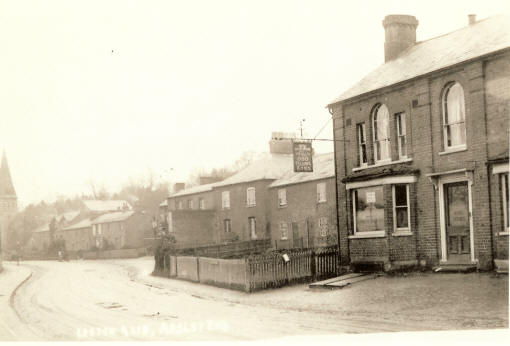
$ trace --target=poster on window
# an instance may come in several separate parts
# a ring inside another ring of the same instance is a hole
[[[313,153],[312,144],[309,142],[294,142],[293,145],[294,170],[294,172],[313,172],[313,168],[312,153]]]

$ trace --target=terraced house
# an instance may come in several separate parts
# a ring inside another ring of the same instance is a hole
[[[386,62],[328,105],[333,116],[336,156],[342,262],[356,264],[384,264],[385,268],[420,264],[447,269],[456,266],[490,269],[494,266],[508,267],[508,176],[510,81],[510,18],[502,16],[477,21],[473,15],[469,17],[468,25],[456,31],[421,42],[416,42],[417,18],[405,15],[389,15],[383,21],[386,40],[384,44]]]

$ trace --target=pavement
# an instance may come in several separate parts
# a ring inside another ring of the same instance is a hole
[[[37,261],[24,262],[19,267],[11,263],[4,263],[6,270],[0,274],[0,340],[47,341],[124,341],[154,340],[191,341],[274,340],[293,336],[316,337],[341,333],[381,333],[399,331],[403,332],[435,330],[508,328],[508,276],[490,273],[456,274],[415,273],[405,276],[384,276],[356,283],[339,290],[316,290],[300,285],[252,293],[241,292],[179,280],[150,276],[154,263],[151,257],[135,259],[99,261],[73,261],[69,262]]]

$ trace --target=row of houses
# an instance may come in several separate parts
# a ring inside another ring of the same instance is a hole
[[[327,105],[333,120],[334,153],[314,156],[314,173],[293,173],[289,140],[272,140],[266,156],[224,181],[202,185],[176,192],[162,204],[162,214],[167,221],[169,230],[183,246],[253,239],[270,239],[274,247],[306,247],[339,244],[341,264],[382,264],[386,268],[420,265],[435,266],[464,266],[490,270],[494,266],[508,268],[509,204],[508,173],[509,169],[510,65],[510,17],[498,16],[478,21],[470,14],[467,27],[426,41],[416,42],[417,18],[406,15],[390,15],[383,20],[385,63]]]
[[[263,239],[271,239],[272,246],[276,248],[307,247],[337,244],[336,209],[334,182],[334,158],[333,153],[314,155],[314,173],[295,173],[293,169],[292,140],[294,135],[287,135],[287,139],[275,139],[282,137],[280,133],[274,133],[269,143],[270,150],[245,168],[223,181],[201,185],[177,191],[161,204],[161,218],[166,221],[169,233],[174,235],[179,247],[191,247],[200,245]]]
[[[73,252],[107,249],[140,248],[147,245],[147,240],[153,237],[151,218],[148,214],[133,211],[131,206],[128,202],[121,200],[89,200],[84,202],[84,210],[64,213],[53,217],[51,221],[33,231],[28,247],[32,252],[47,252],[52,243],[57,243],[60,249]]]

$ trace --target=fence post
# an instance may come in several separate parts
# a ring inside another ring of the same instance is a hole
[[[316,256],[315,251],[316,250],[312,249],[311,254],[311,263],[310,261],[311,268],[311,272],[313,281],[317,280],[316,279]]]

